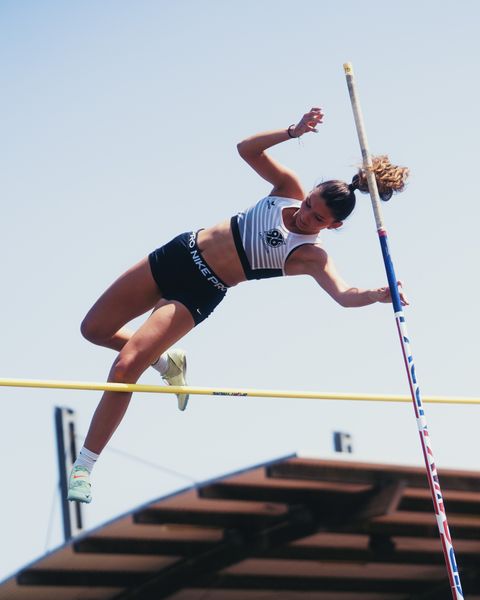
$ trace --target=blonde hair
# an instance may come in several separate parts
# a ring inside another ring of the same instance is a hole
[[[409,175],[409,168],[397,166],[391,163],[387,155],[381,155],[372,157],[373,170],[377,184],[378,189],[381,199],[385,201],[389,200],[392,196],[394,192],[400,192],[404,190],[407,179]],[[353,189],[357,189],[361,192],[368,193],[368,186],[366,172],[362,166],[354,177],[351,185]]]

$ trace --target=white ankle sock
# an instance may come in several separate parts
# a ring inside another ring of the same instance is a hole
[[[168,356],[167,352],[164,352],[159,358],[156,362],[151,365],[154,369],[158,371],[161,375],[163,375],[167,372],[168,368]]]
[[[74,467],[81,466],[87,468],[89,472],[91,472],[99,456],[99,455],[89,450],[83,446],[81,450],[77,459],[74,464]]]

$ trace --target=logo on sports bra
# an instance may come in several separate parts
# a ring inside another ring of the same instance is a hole
[[[275,206],[275,200],[271,200],[267,199],[267,208],[270,210],[272,206]]]
[[[261,232],[260,235],[264,243],[272,248],[276,248],[286,243],[283,236],[282,232],[277,229],[272,229],[267,231]]]

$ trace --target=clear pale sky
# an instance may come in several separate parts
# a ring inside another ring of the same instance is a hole
[[[2,308],[0,377],[105,381],[114,353],[83,341],[78,326],[93,301],[126,268],[178,233],[210,225],[250,205],[271,191],[237,156],[236,143],[256,131],[289,126],[312,106],[323,106],[326,116],[320,132],[276,147],[271,154],[298,172],[307,189],[323,179],[351,179],[360,156],[342,65],[351,60],[356,73],[371,149],[411,168],[409,189],[383,206],[395,266],[412,303],[405,313],[423,394],[478,396],[478,219],[479,213],[478,152],[478,2],[408,1],[402,3],[339,1],[217,0],[67,2],[4,0],[0,1],[1,227]],[[185,414],[178,412],[174,396],[138,395],[94,472],[94,502],[84,510],[88,529],[136,506],[187,485],[294,452],[333,458],[332,431],[339,430],[353,434],[354,460],[423,465],[413,409],[410,405],[321,401],[193,397]],[[307,277],[249,282],[230,291],[213,316],[181,342],[189,357],[189,383],[193,385],[404,394],[409,392],[391,306],[378,304],[360,309],[341,309]],[[100,393],[0,389],[2,473],[0,579],[62,542],[53,416],[55,405],[75,409],[80,446]],[[376,288],[386,282],[369,199],[362,195],[342,231],[325,233],[324,241],[344,278],[353,285]],[[438,468],[478,469],[480,407],[425,406]],[[140,382],[161,384],[158,374],[150,369]]]

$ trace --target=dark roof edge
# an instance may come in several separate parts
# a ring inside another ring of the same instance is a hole
[[[298,456],[295,452],[291,454],[285,455],[246,467],[185,487],[177,489],[170,493],[148,501],[140,505],[98,525],[91,529],[86,530],[81,534],[62,544],[53,548],[39,557],[28,563],[9,575],[4,579],[0,581],[0,586],[17,577],[20,572],[33,567],[39,562],[44,559],[82,539],[90,536],[99,530],[136,512],[144,509],[154,503],[171,498],[191,490],[202,488],[204,486],[213,484],[227,478],[260,468],[267,467]]]

